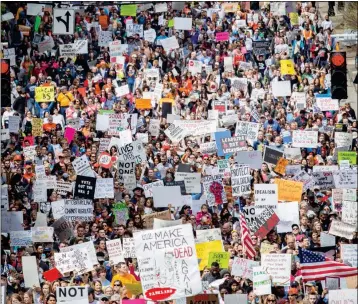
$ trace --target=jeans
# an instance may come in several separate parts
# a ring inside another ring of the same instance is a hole
[[[35,102],[34,98],[31,98],[27,99],[27,105],[28,111],[29,111],[33,114],[37,116],[36,114],[37,110],[36,112]]]

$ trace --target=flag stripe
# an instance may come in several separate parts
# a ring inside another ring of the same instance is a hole
[[[252,259],[254,258],[256,254],[256,249],[255,251],[254,245],[251,238],[249,230],[247,226],[246,220],[242,212],[240,212],[240,219],[241,233],[241,237],[243,248],[246,253],[247,258]]]

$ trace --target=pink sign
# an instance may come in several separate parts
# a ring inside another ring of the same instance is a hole
[[[219,32],[221,33],[216,33],[216,41],[228,41],[229,39],[229,33],[227,32]]]
[[[64,134],[64,136],[68,142],[68,144],[70,144],[74,138],[76,131],[75,129],[70,127],[66,127]]]

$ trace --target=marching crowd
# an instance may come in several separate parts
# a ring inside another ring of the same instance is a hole
[[[1,282],[3,303],[49,304],[58,303],[56,287],[88,286],[88,303],[120,303],[124,300],[143,299],[146,293],[133,289],[142,281],[136,257],[126,258],[120,263],[111,261],[106,242],[131,238],[136,232],[154,228],[149,223],[150,216],[170,210],[170,219],[192,227],[195,238],[200,230],[220,231],[223,250],[229,253],[229,265],[224,268],[215,261],[199,270],[205,294],[218,294],[217,303],[231,304],[224,295],[247,294],[247,302],[267,304],[328,303],[330,291],[324,279],[306,281],[303,269],[302,249],[327,256],[329,248],[332,260],[343,264],[342,244],[357,244],[357,236],[336,236],[334,246],[322,246],[322,233],[330,236],[332,221],[345,221],[342,212],[343,199],[333,195],[344,187],[313,183],[316,167],[327,166],[328,170],[356,170],[357,158],[355,153],[346,167],[340,161],[340,152],[357,152],[357,114],[349,102],[339,101],[337,109],[321,110],[320,98],[331,98],[331,54],[339,47],[333,37],[334,25],[326,12],[318,12],[314,2],[297,2],[277,8],[280,3],[258,2],[165,2],[166,10],[156,9],[158,3],[137,4],[135,16],[124,14],[121,5],[100,2],[79,7],[74,6],[74,33],[66,35],[56,34],[54,8],[47,5],[36,15],[29,14],[29,2],[2,2],[2,15],[12,13],[14,17],[1,23],[2,58],[10,59],[11,106],[2,107],[1,202],[3,224],[9,214],[21,211],[22,217],[19,230],[32,231],[45,216],[48,228],[58,220],[53,207],[60,201],[77,199],[74,190],[79,182],[76,161],[80,158],[88,161],[90,177],[112,179],[112,196],[92,198],[93,216],[86,221],[79,219],[72,221],[72,236],[66,239],[54,234],[52,242],[34,242],[28,246],[15,246],[11,234],[2,227],[1,244]],[[250,230],[250,220],[245,212],[256,203],[254,191],[256,184],[273,185],[277,179],[304,183],[302,195],[289,212],[298,214],[298,221],[289,223],[290,231],[279,232],[276,225],[262,237]],[[292,258],[289,284],[272,284],[270,293],[255,295],[252,276],[232,275],[233,262],[238,258],[260,262],[263,254],[290,254]],[[73,271],[59,274],[55,279],[48,279],[47,272],[56,269],[55,254],[64,248],[87,242],[93,243],[97,261],[91,271],[80,273]],[[236,196],[229,170],[237,165],[241,151],[260,152],[262,157],[268,147],[286,161],[286,172],[279,173],[277,163],[267,162],[263,157],[259,167],[250,167],[249,191]],[[158,206],[153,198],[145,191],[148,184],[163,181],[162,186],[179,185],[177,172],[184,172],[199,173],[202,180],[198,194],[182,189],[182,194],[190,198],[181,205],[172,205],[171,196],[166,197],[168,207]],[[238,123],[252,122],[259,127],[253,138],[244,137],[244,147],[231,153],[221,153],[224,146],[212,133],[225,131],[231,139],[237,136]],[[123,147],[134,141],[141,146],[140,156],[133,169],[134,183],[122,175]],[[293,132],[317,132],[315,146],[301,144],[298,155],[288,153],[293,146]],[[39,286],[27,286],[23,258],[29,256],[36,257]],[[103,127],[103,118],[118,113],[118,132],[130,131],[129,139],[120,137],[115,145],[110,145],[116,136]],[[73,186],[71,191],[58,191],[58,187],[46,188],[46,199],[37,200],[40,181],[45,180]],[[174,132],[167,132],[173,127],[180,129],[179,121],[197,122],[198,127],[179,139]],[[87,51],[72,56],[61,53],[63,46],[87,41]],[[220,175],[219,193],[209,198],[203,180]],[[191,30],[177,29],[171,21],[175,18],[192,18]],[[216,119],[216,130],[196,135],[201,122]],[[126,46],[120,56],[111,54],[109,44],[115,41]],[[142,25],[143,32],[156,34],[154,38],[128,30],[131,25]],[[109,42],[103,47],[101,31],[110,32]],[[283,83],[288,84],[289,94],[282,96],[277,94],[283,87]],[[175,38],[178,46],[166,47],[164,40]],[[124,220],[117,218],[118,205],[126,212]],[[357,226],[356,206],[352,211],[351,224]],[[228,170],[221,171],[217,166],[228,159]],[[203,151],[210,141],[215,143],[213,150]],[[343,145],[340,132],[349,137]],[[13,55],[4,55],[9,49],[15,49]],[[46,41],[50,42],[50,48],[42,49]],[[297,169],[293,173],[287,172],[289,167]],[[292,64],[284,70],[283,62]],[[297,173],[309,177],[301,180]],[[149,99],[149,106],[141,105]],[[200,208],[193,207],[200,200]],[[75,132],[69,138],[69,129]],[[165,302],[178,303],[179,299]]]

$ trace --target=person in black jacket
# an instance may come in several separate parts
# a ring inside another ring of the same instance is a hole
[[[25,115],[25,108],[27,104],[26,97],[26,93],[25,89],[22,89],[20,92],[20,93],[19,97],[16,98],[13,105],[13,109],[18,112],[21,116],[21,121],[24,119]]]

